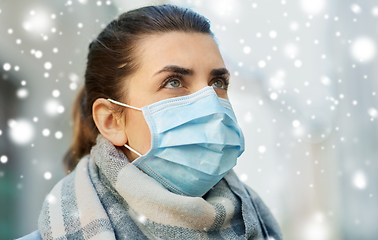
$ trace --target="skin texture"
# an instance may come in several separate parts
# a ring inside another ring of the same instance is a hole
[[[125,87],[124,92],[127,92],[127,96],[122,102],[135,107],[140,108],[165,99],[187,95],[194,93],[207,86],[213,86],[218,96],[222,98],[228,99],[227,92],[227,84],[229,77],[223,60],[216,43],[209,34],[197,33],[171,32],[157,35],[149,35],[144,37],[142,42],[138,43],[138,53],[139,68],[133,75],[125,79]],[[122,146],[126,144],[141,154],[147,153],[151,145],[151,135],[149,129],[142,112],[137,110],[128,108],[124,111],[125,117],[120,117],[118,113],[114,112],[114,106],[110,102],[102,98],[98,98],[93,105],[93,117],[96,125],[102,135],[116,146],[120,146],[130,161],[134,160],[139,156]],[[178,70],[177,67],[186,69]]]

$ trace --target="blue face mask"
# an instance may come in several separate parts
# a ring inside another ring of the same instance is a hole
[[[237,158],[244,152],[244,138],[229,101],[218,97],[216,93],[212,87],[206,87],[190,95],[163,100],[139,109],[110,99],[107,99],[116,104],[142,111],[151,133],[151,149],[143,156],[127,145],[124,145],[139,156],[132,163],[159,182],[166,188],[175,193],[190,196],[202,196],[207,192],[229,172],[236,164]]]

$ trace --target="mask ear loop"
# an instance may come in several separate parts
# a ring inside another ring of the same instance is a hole
[[[112,99],[106,99],[109,101],[115,104],[126,107],[141,111],[143,110],[140,108],[135,107],[119,102]]]
[[[135,150],[131,148],[131,147],[126,144],[124,146],[134,153],[138,155],[139,157],[143,156]]]
[[[119,102],[112,99],[106,99],[109,101],[115,104],[125,107],[131,108],[137,110],[142,111],[142,109],[135,107]],[[129,146],[126,143],[124,146],[131,151],[136,154],[140,157],[143,155],[137,152],[137,151],[133,149]]]

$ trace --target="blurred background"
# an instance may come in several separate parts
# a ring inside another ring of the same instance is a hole
[[[45,196],[64,175],[61,159],[70,145],[72,134],[71,114],[73,101],[83,82],[88,45],[110,21],[125,11],[146,5],[169,3],[191,8],[209,19],[227,67],[231,72],[230,98],[246,139],[246,150],[239,160],[235,170],[241,180],[254,189],[263,199],[279,222],[286,239],[303,240],[377,239],[378,199],[378,80],[377,42],[378,28],[378,2],[374,0],[357,1],[343,0],[175,0],[168,1],[118,0],[69,0],[59,1],[37,0],[0,0],[0,239],[13,239],[37,230],[37,219]]]

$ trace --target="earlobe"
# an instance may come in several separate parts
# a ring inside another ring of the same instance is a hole
[[[115,112],[112,103],[103,98],[98,98],[93,104],[92,109],[93,119],[98,129],[102,136],[109,140],[113,145],[118,146],[122,146],[127,143],[127,135],[125,129],[125,124],[119,116],[119,113]]]

